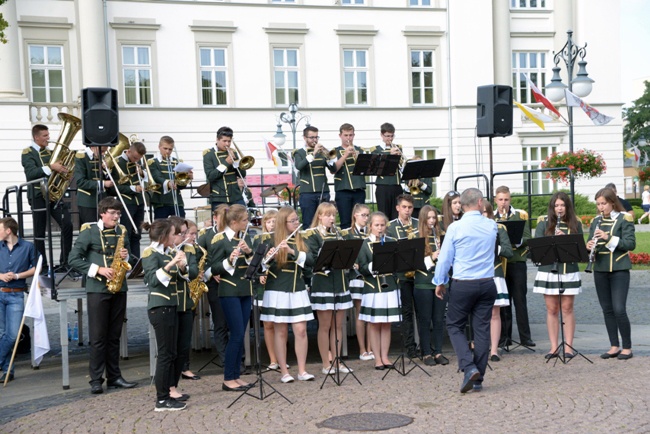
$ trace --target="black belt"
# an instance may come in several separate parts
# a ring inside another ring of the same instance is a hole
[[[12,293],[23,292],[27,290],[27,288],[14,288],[2,287],[1,289],[0,287],[0,291],[4,293]]]
[[[491,277],[487,278],[473,279],[466,280],[456,279],[452,278],[451,280],[452,282],[467,283],[479,283],[484,282],[491,281],[494,279]]]

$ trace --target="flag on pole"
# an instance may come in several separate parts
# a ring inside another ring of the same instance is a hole
[[[46,322],[43,309],[41,294],[41,290],[38,277],[42,266],[42,255],[39,258],[26,303],[24,313],[24,317],[30,317],[34,319],[34,328],[33,332],[34,354],[33,356],[35,365],[39,366],[44,355],[50,350],[50,346]]]
[[[571,92],[567,89],[565,89],[565,96],[566,102],[568,106],[579,107],[586,113],[595,125],[600,126],[605,125],[612,121],[614,118],[603,114],[583,101],[583,100],[576,95]]]
[[[639,150],[638,146],[635,146],[625,149],[624,154],[626,158],[633,158],[636,160],[634,161],[639,161],[641,155],[641,151]]]
[[[277,147],[271,142],[267,140],[265,140],[265,147],[267,155],[268,160],[273,162],[276,167],[280,165],[280,161]]]
[[[541,103],[548,109],[559,117],[562,117],[560,113],[546,97],[542,93],[537,87],[529,78],[527,74],[522,74],[524,75],[534,97],[537,103]]]
[[[550,122],[554,120],[552,117],[532,108],[519,103],[519,102],[513,100],[514,104],[533,122],[537,125],[543,130],[545,130],[545,126],[544,122]]]

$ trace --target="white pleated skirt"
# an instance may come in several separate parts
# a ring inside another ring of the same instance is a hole
[[[401,322],[400,295],[400,291],[397,289],[392,291],[384,292],[369,293],[363,294],[359,318],[360,320],[372,323],[384,323]]]
[[[346,310],[352,308],[353,304],[350,292],[346,290],[340,293],[326,292],[316,292],[313,287],[312,289],[310,297],[312,304],[312,309],[315,310],[325,311],[330,310]]]
[[[314,317],[309,296],[307,290],[292,292],[284,292],[280,291],[266,290],[264,294],[262,312],[260,320],[278,323],[295,323],[313,320]]]
[[[494,281],[496,286],[497,292],[497,297],[495,301],[494,306],[509,306],[510,304],[508,291],[505,279],[502,277],[494,277]]]
[[[560,274],[538,271],[534,283],[533,292],[548,295],[559,295],[559,290],[561,286],[564,290],[563,295],[576,295],[582,293],[580,273],[578,272],[564,274]]]

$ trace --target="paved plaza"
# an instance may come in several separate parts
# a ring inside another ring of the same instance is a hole
[[[52,349],[37,370],[31,370],[29,359],[23,355],[17,362],[16,379],[0,390],[0,433],[37,432],[129,432],[142,433],[167,431],[192,432],[267,432],[272,433],[337,432],[319,425],[328,418],[353,413],[394,413],[411,417],[413,423],[389,432],[467,432],[471,430],[509,432],[650,432],[650,399],[648,374],[650,367],[649,271],[633,271],[628,303],[633,335],[634,358],[628,361],[603,360],[598,356],[609,347],[591,276],[583,273],[583,293],[575,299],[577,325],[574,346],[594,363],[578,356],[566,365],[546,363],[543,356],[549,350],[543,296],[529,292],[528,300],[533,338],[538,344],[534,353],[522,348],[504,354],[500,362],[493,362],[486,375],[483,392],[458,393],[462,376],[456,372],[456,358],[447,340],[444,351],[452,362],[447,366],[423,367],[432,377],[417,369],[404,378],[393,371],[383,380],[384,371],[374,371],[372,362],[360,362],[354,336],[350,338],[350,356],[347,362],[362,384],[349,377],[339,387],[329,379],[320,390],[324,376],[320,373],[315,334],[311,331],[308,370],[316,376],[316,381],[281,384],[279,373],[267,372],[263,377],[294,404],[289,403],[275,393],[262,401],[246,395],[231,407],[226,408],[240,395],[221,391],[222,369],[211,364],[202,371],[199,381],[181,380],[182,391],[191,395],[187,409],[179,412],[153,412],[155,392],[149,377],[149,366],[146,295],[129,297],[129,359],[121,362],[124,378],[141,383],[136,389],[110,391],[96,397],[89,394],[87,363],[87,346],[70,346],[70,390],[62,390],[57,303],[50,300],[44,302]],[[192,354],[192,367],[195,371],[213,357],[214,353],[196,352]],[[399,334],[394,332],[392,356],[400,355]],[[290,345],[289,363],[295,366],[295,356]],[[70,303],[69,320],[74,323],[76,316]],[[529,266],[529,288],[536,268]],[[259,388],[249,391],[259,396]],[[254,375],[243,377],[253,382]]]

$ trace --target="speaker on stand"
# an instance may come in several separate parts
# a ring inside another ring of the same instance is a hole
[[[86,88],[82,90],[82,140],[85,146],[114,146],[118,144],[119,127],[117,94],[117,90],[109,88]]]

